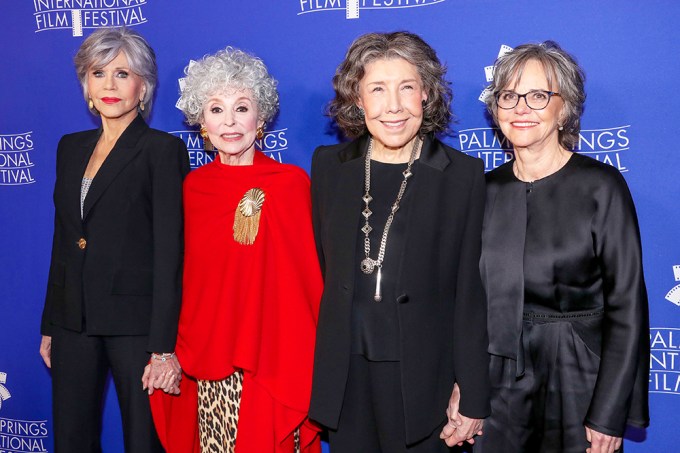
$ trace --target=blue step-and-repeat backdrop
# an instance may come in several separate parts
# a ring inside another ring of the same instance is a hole
[[[98,121],[88,113],[71,61],[82,40],[96,27],[129,25],[145,36],[157,52],[160,80],[150,125],[181,137],[187,143],[193,167],[207,162],[196,129],[185,126],[181,112],[175,108],[184,67],[192,60],[229,45],[260,55],[280,83],[281,113],[258,145],[275,159],[308,169],[313,148],[339,140],[322,111],[332,96],[331,77],[351,41],[364,32],[406,29],[418,33],[435,48],[448,66],[454,92],[455,134],[444,139],[453,146],[484,161],[488,170],[508,159],[507,146],[487,120],[479,96],[487,83],[490,65],[506,47],[552,39],[577,56],[587,75],[587,100],[578,150],[620,169],[628,182],[637,206],[643,239],[645,272],[650,296],[652,357],[649,383],[652,424],[646,431],[629,434],[626,452],[678,452],[677,417],[680,407],[680,150],[675,142],[680,124],[680,3],[674,1],[610,0],[211,0],[4,0],[0,9],[0,321],[0,452],[52,452],[50,376],[39,355],[39,322],[45,291],[53,221],[52,189],[55,179],[55,148],[62,134],[97,127]],[[109,388],[103,430],[104,452],[123,452],[115,392]]]

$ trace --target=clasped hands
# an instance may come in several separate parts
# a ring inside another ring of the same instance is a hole
[[[142,380],[143,389],[148,391],[149,395],[153,394],[155,389],[160,389],[167,393],[176,395],[180,393],[179,385],[182,378],[182,370],[175,354],[157,354],[153,353],[149,362],[144,369]]]
[[[447,421],[439,437],[444,440],[447,446],[451,447],[455,445],[461,446],[465,442],[475,444],[474,436],[482,434],[483,419],[468,418],[459,412],[460,392],[458,384],[454,384],[452,394],[446,411]]]
[[[622,445],[622,438],[608,435],[597,431],[586,426],[585,428],[587,441],[591,443],[590,447],[586,449],[586,453],[614,453],[620,449]]]

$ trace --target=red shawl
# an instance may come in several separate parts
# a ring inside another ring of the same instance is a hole
[[[318,431],[307,419],[310,396],[315,335],[322,283],[313,236],[308,176],[301,168],[281,164],[256,151],[253,166],[227,166],[216,160],[192,172],[184,182],[185,230],[185,257],[183,287],[183,303],[180,317],[176,353],[185,374],[179,398],[156,391],[150,399],[159,437],[169,453],[199,452],[198,439],[196,382],[188,377],[203,380],[222,380],[239,368],[245,372],[235,453],[272,452],[293,452],[293,431],[300,426],[303,453],[321,452]],[[257,237],[253,245],[241,245],[233,239],[234,213],[241,198],[250,188],[261,188],[265,194]]]

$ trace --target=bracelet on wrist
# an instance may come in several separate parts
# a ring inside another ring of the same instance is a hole
[[[154,353],[151,354],[151,359],[163,362],[167,361],[175,357],[175,353],[173,352],[171,353],[164,353],[160,354]]]

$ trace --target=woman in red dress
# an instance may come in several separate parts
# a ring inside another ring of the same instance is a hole
[[[184,373],[179,396],[158,392],[152,396],[155,419],[162,442],[169,452],[202,451],[238,452],[320,452],[319,431],[306,420],[310,396],[315,330],[322,283],[312,232],[309,178],[301,168],[277,162],[256,149],[256,140],[263,138],[265,122],[271,120],[279,106],[275,82],[260,59],[229,47],[186,68],[186,84],[179,103],[190,124],[200,124],[206,147],[218,151],[215,160],[189,174],[184,185],[185,225],[185,259],[182,306],[176,352]]]

